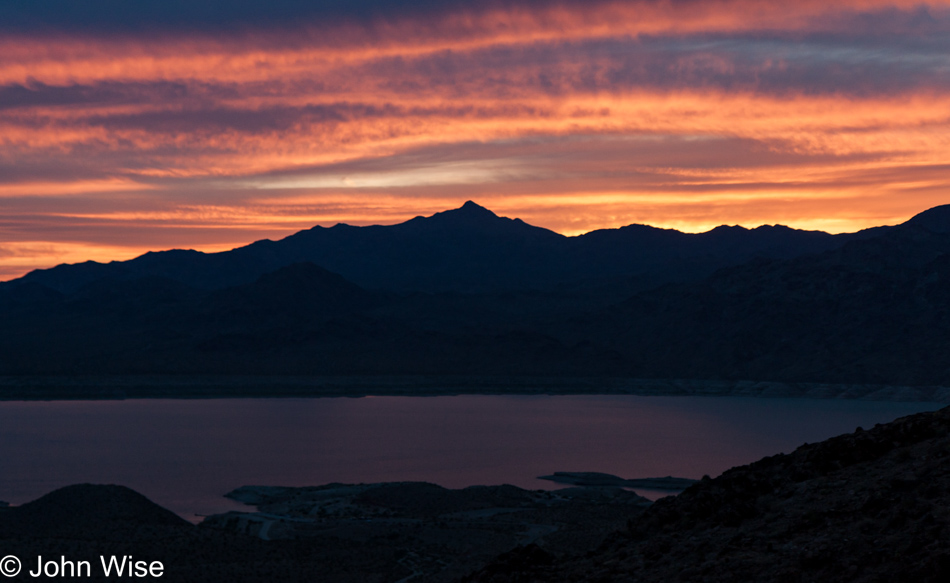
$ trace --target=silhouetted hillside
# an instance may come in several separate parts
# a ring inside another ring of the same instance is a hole
[[[342,276],[365,288],[407,291],[493,292],[519,290],[545,291],[563,287],[581,289],[619,286],[620,294],[666,282],[692,279],[710,274],[719,267],[739,264],[754,257],[786,258],[833,248],[868,233],[845,235],[800,231],[778,226],[748,230],[741,227],[720,227],[704,234],[688,234],[641,225],[595,231],[578,237],[568,237],[512,219],[502,218],[470,201],[460,208],[390,226],[357,227],[341,224],[328,228],[318,226],[277,241],[264,240],[230,251],[210,254],[180,250],[149,253],[129,261],[104,264],[89,262],[35,271],[16,281],[0,285],[0,290],[30,281],[69,294],[92,282],[157,277],[171,279],[198,289],[219,289],[253,282],[264,274],[295,263],[310,262]]]
[[[566,347],[537,326],[560,309],[566,302],[534,295],[496,296],[449,294],[395,294],[367,291],[310,263],[283,268],[252,283],[217,291],[203,291],[160,278],[95,282],[72,294],[36,293],[34,302],[7,299],[0,325],[0,374],[153,374],[157,373],[274,374],[483,374],[487,371],[516,374],[581,373],[609,358],[590,354],[590,350]]]
[[[743,264],[721,269],[706,278],[671,283],[630,294],[619,294],[633,274],[612,278],[584,277],[540,290],[445,292],[371,290],[308,260],[281,266],[246,283],[211,290],[163,275],[123,276],[92,280],[72,291],[55,290],[38,282],[44,273],[5,285],[0,292],[0,375],[140,374],[397,375],[525,375],[929,385],[950,386],[950,235],[946,227],[950,206],[932,209],[899,226],[872,230],[823,252],[801,255],[805,239],[821,247],[831,235],[796,232],[778,227],[751,230],[723,227],[699,236],[635,226],[571,239],[504,218],[471,204],[459,209],[385,228],[334,227],[352,235],[352,246],[337,254],[364,257],[361,269],[375,261],[394,271],[405,266],[407,281],[435,283],[438,274],[445,286],[510,285],[522,260],[543,268],[557,262],[529,258],[551,244],[576,246],[562,255],[564,266],[581,265],[599,275],[627,261],[649,271],[645,258],[674,257],[664,278],[693,262],[692,277],[723,259],[764,253],[790,258],[755,258]],[[691,236],[714,240],[721,255],[689,255]],[[324,237],[333,229],[316,229],[264,247]],[[409,265],[409,240],[417,241],[429,259]],[[246,248],[227,254],[185,256],[234,262]],[[137,262],[153,262],[165,255],[153,254],[109,269],[128,269]],[[619,239],[642,240],[651,239],[642,252],[634,244],[610,246]],[[432,233],[441,233],[443,245],[433,245]]]
[[[261,321],[270,318],[284,317],[298,320],[302,318],[326,319],[368,308],[380,301],[380,296],[366,291],[337,274],[330,272],[311,263],[297,263],[261,276],[256,282],[210,293],[201,304],[207,316],[222,322],[243,325],[249,320]]]
[[[147,528],[163,528],[174,529],[191,525],[175,514],[155,504],[137,492],[123,486],[79,484],[65,487],[45,495],[38,499],[7,511],[0,515],[0,539],[19,536],[32,537],[69,538],[73,536],[104,541],[121,541]]]
[[[950,409],[923,413],[815,444],[804,445],[789,455],[778,455],[726,471],[716,479],[707,478],[676,496],[659,500],[639,516],[631,514],[627,529],[616,533],[596,550],[565,555],[551,553],[535,546],[512,551],[464,582],[468,583],[581,582],[755,581],[760,582],[812,581],[830,582],[885,581],[916,583],[945,581],[950,575],[950,551],[943,542],[950,533],[950,463]]]
[[[839,249],[786,261],[762,260],[720,271],[706,280],[692,284],[670,285],[640,294],[579,323],[575,338],[595,339],[624,355],[633,370],[646,377],[680,375],[685,378],[744,379],[950,385],[950,229],[946,228],[950,207],[939,207],[872,239],[850,242]]]

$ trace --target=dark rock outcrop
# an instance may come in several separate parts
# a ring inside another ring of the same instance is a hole
[[[676,497],[661,499],[598,549],[581,556],[550,557],[533,549],[514,551],[466,580],[470,583],[496,583],[521,581],[580,582],[752,581],[763,582],[806,581],[877,581],[938,582],[950,576],[950,466],[950,408],[936,412],[918,414],[815,444],[804,445],[791,454],[773,456],[701,481]]]

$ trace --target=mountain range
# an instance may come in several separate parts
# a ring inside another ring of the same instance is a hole
[[[700,235],[636,225],[570,237],[503,217],[469,201],[462,207],[393,226],[314,228],[277,241],[264,240],[220,254],[180,250],[148,253],[131,261],[61,265],[0,284],[0,375],[137,374],[402,375],[529,375],[950,385],[950,205],[931,209],[900,225],[837,235],[770,225],[752,229],[722,226]]]
[[[778,225],[751,229],[722,226],[699,235],[641,225],[595,231],[571,238],[521,221],[500,217],[469,200],[462,207],[394,225],[358,227],[342,224],[327,228],[318,226],[277,241],[263,240],[230,251],[208,254],[190,250],[151,252],[129,261],[107,263],[87,262],[33,271],[15,283],[38,283],[62,293],[72,293],[93,282],[104,280],[132,280],[147,277],[167,278],[195,288],[210,290],[250,283],[265,274],[296,263],[309,262],[340,275],[364,288],[404,291],[475,293],[520,290],[547,290],[606,281],[638,281],[641,288],[669,281],[694,279],[756,257],[785,258],[837,248],[848,241],[873,236],[877,229],[842,235],[796,230]]]

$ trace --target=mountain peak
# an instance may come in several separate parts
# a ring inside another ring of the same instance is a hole
[[[464,203],[460,208],[451,210],[441,214],[454,213],[460,216],[472,217],[495,218],[500,218],[495,213],[488,209],[470,200]]]
[[[505,222],[509,220],[500,217],[490,210],[471,201],[467,201],[462,206],[458,208],[435,213],[429,217],[418,217],[403,224],[412,224],[421,221],[426,223],[435,224],[455,225],[459,226],[464,225],[470,225],[474,226],[481,225],[488,223]]]
[[[470,200],[468,200],[462,205],[461,209],[478,209],[487,210],[485,208]]]
[[[930,209],[920,213],[911,218],[906,224],[912,224],[932,232],[939,233],[950,233],[950,205],[942,205]]]

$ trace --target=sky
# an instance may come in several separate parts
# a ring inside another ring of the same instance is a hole
[[[0,5],[0,281],[63,262],[125,260],[150,250],[181,248],[220,251],[265,238],[279,238],[318,224],[390,224],[475,202],[500,213],[568,235],[638,223],[701,233],[720,224],[780,224],[839,233],[901,222],[950,198],[950,1],[823,0],[509,1],[283,0],[4,0]]]

